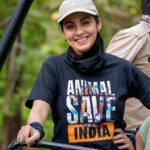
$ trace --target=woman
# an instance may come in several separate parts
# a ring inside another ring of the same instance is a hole
[[[136,135],[136,149],[139,150],[149,150],[150,148],[150,142],[149,144],[150,138],[150,116],[146,118],[140,128]]]
[[[54,142],[71,144],[94,148],[109,150],[126,149],[133,150],[133,146],[131,142],[123,132],[123,118],[125,101],[128,97],[137,96],[143,103],[143,104],[150,108],[150,103],[148,100],[150,97],[150,79],[146,76],[130,63],[124,60],[104,52],[103,46],[103,42],[100,36],[100,32],[102,25],[96,8],[91,0],[64,0],[60,6],[58,22],[62,29],[63,35],[69,46],[66,53],[58,56],[49,57],[44,63],[41,69],[30,95],[26,103],[27,107],[31,108],[28,120],[27,125],[22,127],[18,134],[17,139],[21,142],[29,145],[34,143],[34,141],[41,139],[44,135],[43,126],[48,114],[50,107],[51,107],[54,126],[54,135],[52,141]]]

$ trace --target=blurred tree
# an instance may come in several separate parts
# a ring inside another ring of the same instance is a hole
[[[18,130],[20,129],[21,123],[21,114],[20,107],[21,102],[20,97],[18,93],[18,88],[20,87],[21,81],[22,69],[21,67],[18,71],[16,68],[15,65],[15,60],[20,53],[20,49],[21,50],[19,46],[16,46],[21,44],[21,42],[20,38],[18,38],[14,47],[8,58],[7,66],[8,70],[7,75],[6,88],[4,94],[3,101],[3,105],[2,109],[3,113],[3,138],[2,149],[5,149],[6,145],[12,141],[17,135]]]

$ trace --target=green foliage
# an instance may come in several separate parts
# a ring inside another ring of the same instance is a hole
[[[113,0],[94,0],[96,4],[101,17],[101,19],[103,23],[102,36],[104,40],[105,48],[106,48],[109,42],[112,37],[118,30],[129,27],[137,23],[140,15],[141,15],[140,6],[140,0],[136,0],[132,1],[128,0],[123,0],[119,1]]]
[[[21,40],[22,42],[19,46],[21,47],[21,51],[16,60],[15,64],[15,68],[17,71],[22,70],[21,83],[18,89],[18,93],[12,95],[8,115],[15,115],[21,103],[22,117],[22,124],[25,124],[29,113],[29,109],[25,108],[24,104],[29,94],[38,73],[43,61],[50,55],[56,55],[62,53],[66,51],[67,44],[63,38],[60,27],[56,22],[57,15],[58,11],[58,6],[62,0],[37,0],[33,2],[33,3],[23,25],[21,32]],[[131,26],[138,22],[139,17],[141,13],[140,10],[140,1],[138,0],[130,1],[132,0],[123,0],[119,1],[115,0],[94,0],[100,13],[101,19],[103,22],[103,28],[101,33],[105,43],[106,48],[110,40],[114,33],[123,28]],[[0,39],[4,33],[6,25],[16,6],[19,0],[0,0],[0,7],[1,5],[0,14]],[[0,74],[0,114],[3,114],[2,110],[3,98],[7,83],[6,79],[8,74],[6,62]],[[51,139],[53,132],[53,124],[51,120],[51,115],[45,125],[46,137],[43,139],[48,141]],[[2,125],[3,127],[2,115],[0,115],[0,141],[2,138]]]

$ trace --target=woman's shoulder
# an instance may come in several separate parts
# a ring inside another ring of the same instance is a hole
[[[121,73],[121,71],[130,73],[133,74],[131,73],[136,73],[140,74],[140,72],[138,68],[132,63],[129,61],[124,59],[108,53],[106,53],[105,58],[105,68],[107,68],[120,71]]]
[[[46,61],[55,61],[61,59],[62,59],[65,54],[64,52],[63,54],[55,55],[51,55],[46,58]]]
[[[54,55],[52,55],[48,56],[44,62],[44,63],[49,64],[57,63],[62,62],[64,57],[65,53],[64,54]]]
[[[147,126],[150,127],[150,116],[149,116],[144,120],[143,124],[149,125]]]
[[[129,61],[127,61],[127,60],[114,55],[106,52],[105,57],[106,62],[114,64],[118,64],[123,65],[132,66],[133,64]]]
[[[42,67],[44,70],[48,70],[46,71],[53,73],[51,72],[55,72],[56,73],[59,69],[60,71],[60,68],[63,64],[63,59],[64,55],[63,57],[64,54],[59,54],[61,55],[51,55],[46,58],[43,62]]]

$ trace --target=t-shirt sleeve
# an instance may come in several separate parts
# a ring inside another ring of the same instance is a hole
[[[51,66],[50,65],[47,61],[45,61],[42,66],[39,73],[37,78],[32,89],[27,101],[26,101],[25,105],[30,108],[32,107],[33,100],[42,100],[46,102],[50,105],[52,104],[52,100],[53,101],[56,94],[56,76],[54,75],[54,71],[53,71]]]
[[[130,86],[131,86],[130,88],[131,96],[138,98],[143,104],[145,106],[150,109],[150,78],[140,70],[134,65],[132,65],[132,78]]]

